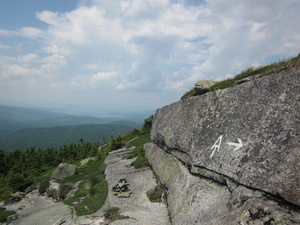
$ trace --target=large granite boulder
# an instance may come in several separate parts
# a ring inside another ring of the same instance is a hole
[[[202,80],[198,81],[195,85],[194,90],[196,95],[200,95],[205,93],[208,92],[211,86],[219,82],[220,81],[210,80]]]
[[[51,178],[53,180],[61,180],[66,177],[74,175],[78,173],[78,167],[77,167],[74,165],[69,164],[65,163],[61,163],[56,169],[52,175]]]
[[[207,93],[203,95],[192,97],[172,104],[157,110],[153,120],[151,138],[158,148],[180,160],[189,169],[190,173],[213,180],[223,185],[236,187],[241,186],[262,192],[265,195],[291,206],[300,207],[300,178],[299,174],[300,168],[300,144],[299,140],[300,128],[300,67],[295,67],[271,75],[246,82],[234,87]],[[157,152],[157,149],[150,152]]]

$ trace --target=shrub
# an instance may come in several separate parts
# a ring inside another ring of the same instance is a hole
[[[32,181],[29,179],[24,177],[23,174],[19,173],[12,173],[8,175],[8,179],[10,186],[14,189],[12,190],[19,191],[25,191],[26,188],[32,184]]]
[[[196,90],[192,89],[188,91],[181,97],[181,100],[186,99],[192,96],[195,96],[195,91]]]
[[[63,199],[63,200],[65,199],[72,188],[72,184],[68,183],[63,183],[61,184],[60,184],[59,199]]]
[[[108,209],[107,209],[104,215],[106,219],[113,220],[115,220],[117,216],[118,214],[119,216],[119,210],[121,210],[117,207],[112,207]]]
[[[130,164],[135,167],[137,169],[149,166],[149,162],[147,158],[140,156],[135,160],[135,161]]]
[[[56,198],[57,196],[57,191],[55,190],[49,190],[47,193],[48,197],[50,198],[53,197],[51,198]]]
[[[99,176],[94,176],[89,178],[90,186],[92,187],[100,182],[100,180],[101,180]]]
[[[161,187],[157,186],[155,188],[149,191],[148,191],[147,195],[150,201],[153,202],[160,202],[163,200],[161,200],[163,192],[163,189]]]
[[[153,115],[150,116],[150,117],[144,120],[144,124],[142,126],[141,130],[141,134],[143,134],[150,133],[151,131],[152,125]]]
[[[41,182],[38,190],[40,194],[43,194],[47,189],[48,187],[49,189],[49,178],[47,178],[41,181]]]
[[[112,207],[108,209],[107,209],[104,215],[105,217],[105,219],[112,221],[123,219],[127,219],[130,217],[121,215],[120,216],[119,211],[120,209],[117,207]]]
[[[123,142],[119,141],[113,140],[111,144],[111,150],[114,151],[112,150],[117,150],[125,146],[125,144]]]
[[[7,211],[0,209],[0,223],[4,223],[6,220],[8,216],[15,214],[15,213],[11,211]]]
[[[15,203],[20,201],[23,199],[21,197],[17,196],[9,195],[11,196],[9,196],[5,198],[4,199],[4,204],[6,205]]]

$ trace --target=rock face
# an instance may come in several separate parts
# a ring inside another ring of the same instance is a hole
[[[52,175],[51,178],[53,180],[61,180],[66,177],[71,176],[78,173],[78,168],[76,166],[64,163],[61,163],[56,169]]]
[[[300,67],[295,67],[264,77],[246,82],[232,88],[220,90],[189,98],[158,109],[153,120],[151,138],[154,143],[147,145],[146,154],[155,172],[168,190],[168,199],[170,214],[174,224],[186,224],[189,219],[191,224],[265,224],[278,223],[287,224],[300,224],[300,217],[298,213],[300,206],[300,177],[298,171],[300,171],[300,143],[299,139],[300,129]],[[201,216],[196,213],[187,213],[197,207],[201,212]],[[209,209],[207,219],[203,219],[206,215],[205,209]],[[216,205],[220,205],[218,211],[214,209]],[[206,182],[214,183],[211,188]],[[185,195],[181,202],[179,195]]]

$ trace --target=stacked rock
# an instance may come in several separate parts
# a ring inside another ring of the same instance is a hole
[[[113,195],[115,195],[121,198],[126,198],[130,197],[131,193],[132,193],[129,188],[129,184],[128,184],[126,179],[120,179],[118,183],[112,187]]]

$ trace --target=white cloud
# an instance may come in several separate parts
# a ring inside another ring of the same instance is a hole
[[[100,81],[108,80],[112,78],[113,77],[114,77],[119,73],[112,71],[110,72],[100,72],[96,74],[92,75],[90,80],[92,84],[94,84]]]
[[[25,38],[34,39],[42,38],[44,34],[44,32],[40,29],[32,27],[24,27],[14,31],[0,29],[0,36],[13,37],[21,37]]]
[[[12,84],[16,79],[45,87],[53,88],[68,96],[76,90],[86,91],[83,95],[87,95],[89,89],[94,91],[93,96],[104,96],[110,89],[118,100],[117,94],[125,98],[128,93],[149,97],[149,93],[155,96],[152,105],[162,106],[162,100],[157,100],[162,93],[171,96],[163,100],[167,104],[176,97],[177,99],[187,90],[192,88],[195,82],[201,79],[225,79],[228,74],[235,74],[249,66],[267,63],[271,59],[293,56],[299,53],[300,39],[300,27],[298,26],[300,6],[299,0],[267,0],[263,1],[217,0],[198,1],[192,0],[142,0],[82,0],[74,10],[63,13],[59,12],[43,11],[36,14],[37,19],[45,23],[46,29],[35,27],[24,27],[17,30],[0,30],[0,38],[4,37],[1,41],[0,48],[6,51],[10,51],[9,58],[2,56],[0,60],[1,66],[0,75],[1,79]],[[22,37],[18,42],[7,43],[6,38]],[[91,101],[97,101],[95,97]]]
[[[34,39],[41,38],[44,34],[44,32],[40,29],[35,28],[31,27],[24,27],[20,29],[16,34],[20,36],[22,36],[26,38],[30,38]]]

